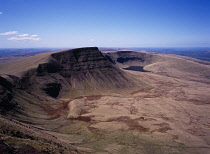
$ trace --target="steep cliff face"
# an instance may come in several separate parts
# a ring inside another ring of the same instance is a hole
[[[105,90],[105,91],[113,89],[119,89],[132,87],[136,86],[135,82],[126,74],[118,68],[117,68],[109,61],[102,54],[98,49],[99,48],[84,48],[69,50],[57,53],[52,54],[51,59],[48,63],[40,64],[37,69],[37,74],[36,78],[34,82],[36,86],[39,85],[39,88],[43,89],[47,94],[53,97],[61,96],[65,94],[72,97],[81,95],[100,93]]]
[[[117,67],[111,62],[95,47],[91,47],[89,48],[81,48],[56,52],[35,56],[34,55],[34,59],[27,59],[20,60],[9,65],[10,70],[16,70],[11,73],[8,71],[6,75],[11,74],[16,77],[16,73],[19,78],[18,82],[16,81],[12,81],[17,85],[29,93],[35,95],[41,99],[49,96],[54,98],[61,97],[75,97],[93,94],[102,94],[106,92],[125,90],[127,88],[133,88],[137,87],[142,86],[141,82],[136,82],[134,78],[130,76]],[[22,66],[22,68],[14,69],[17,65]],[[28,63],[29,66],[26,69],[27,65],[24,63]],[[23,74],[20,77],[19,74]]]

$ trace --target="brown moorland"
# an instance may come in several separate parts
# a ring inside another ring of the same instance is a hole
[[[104,52],[103,54],[95,48],[84,48],[60,51],[42,54],[0,65],[0,88],[1,96],[0,109],[1,113],[0,124],[0,136],[1,140],[0,144],[1,150],[14,152],[47,153],[132,153],[171,153],[201,153],[208,154],[210,150],[210,116],[209,112],[210,108],[210,63],[190,58],[180,56],[159,54],[143,52],[126,51]]]

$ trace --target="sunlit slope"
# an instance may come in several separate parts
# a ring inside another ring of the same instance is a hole
[[[139,66],[144,67],[145,70],[155,73],[167,76],[176,77],[189,80],[193,80],[201,82],[208,82],[209,84],[210,74],[210,63],[192,58],[181,56],[173,55],[169,55],[150,53],[144,52],[124,51],[120,51],[118,52],[106,52],[105,55],[109,57],[122,68],[126,68],[132,66]]]

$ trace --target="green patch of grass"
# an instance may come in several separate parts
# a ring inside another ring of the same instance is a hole
[[[16,148],[23,148],[27,146],[31,146],[38,150],[39,151],[47,151],[47,150],[49,146],[48,144],[38,142],[34,140],[24,139],[17,138],[13,137],[12,137],[8,139],[4,142],[10,145],[12,145]]]
[[[141,135],[146,132],[137,132],[135,130],[131,130],[125,131],[124,130],[110,131],[95,129],[90,129],[89,127],[92,123],[88,122],[74,120],[70,125],[68,125],[64,126],[59,129],[59,132],[63,134],[69,134],[70,138],[74,136],[74,139],[77,140],[78,138],[78,143],[75,141],[75,144],[79,146],[86,147],[93,149],[94,149],[94,152],[101,152],[118,153],[122,154],[133,153],[148,153],[163,154],[161,153],[172,154],[184,153],[188,150],[184,147],[175,143],[169,142],[171,143],[167,143],[167,141],[163,142],[158,142],[158,141],[151,138],[147,138]],[[114,146],[111,145],[116,145]]]
[[[90,124],[86,122],[74,120],[75,121],[71,121],[73,122],[69,125],[64,126],[59,129],[59,133],[68,134],[74,134],[83,135],[85,136],[91,134],[91,132],[88,128]]]

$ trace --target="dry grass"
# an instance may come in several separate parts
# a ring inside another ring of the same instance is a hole
[[[131,89],[122,93],[117,91],[104,94],[95,93],[91,95],[82,94],[82,96],[77,93],[70,98],[60,98],[59,103],[45,103],[40,106],[43,108],[36,106],[36,102],[32,103],[26,99],[34,98],[21,92],[19,100],[25,108],[21,111],[27,115],[16,115],[15,119],[30,121],[32,125],[27,129],[21,127],[20,130],[16,128],[3,129],[5,134],[14,138],[7,143],[23,143],[31,137],[38,138],[36,144],[31,142],[31,146],[35,147],[42,143],[40,140],[44,139],[43,149],[47,146],[53,145],[58,142],[63,146],[73,143],[85,152],[96,153],[164,153],[168,154],[175,153],[201,153],[208,154],[210,150],[210,125],[209,121],[210,117],[209,111],[210,89],[209,85],[210,81],[209,76],[210,66],[195,60],[169,55],[148,55],[148,62],[141,63],[149,72],[125,71],[132,76],[141,80],[153,88]],[[14,64],[8,64],[8,68],[7,73],[20,73],[26,63],[30,64],[30,58],[21,62],[17,60]],[[35,58],[32,63],[45,62],[47,54]],[[138,63],[138,61],[121,64],[128,66]],[[24,138],[16,139],[17,135],[24,136],[24,134],[30,135]],[[11,124],[12,127],[20,127],[23,123],[16,124]],[[31,64],[26,69],[30,69],[36,65]],[[13,72],[16,68],[15,64],[18,66],[17,72]],[[68,120],[67,115],[71,115]],[[11,132],[16,135],[11,136]],[[49,136],[42,138],[45,135]],[[41,111],[42,108],[45,112]]]

